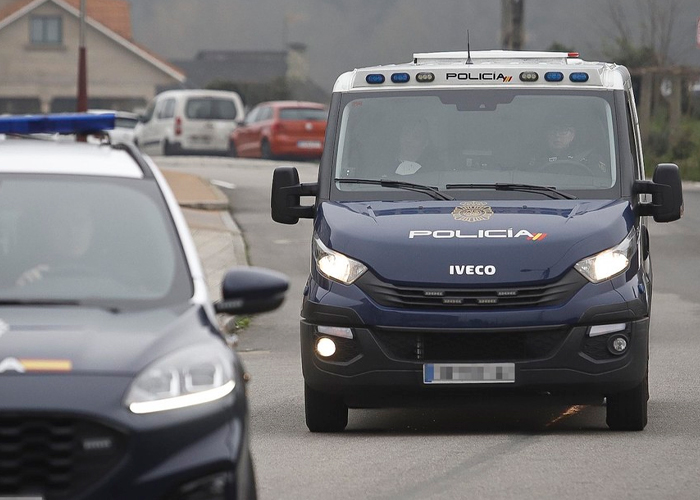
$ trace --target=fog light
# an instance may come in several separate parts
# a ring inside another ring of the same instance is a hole
[[[620,355],[624,354],[627,350],[628,346],[628,340],[625,336],[621,335],[616,335],[611,337],[608,344],[608,348],[611,353],[615,355]]]
[[[327,337],[323,337],[317,340],[316,347],[316,351],[319,356],[327,358],[333,355],[336,351],[336,347],[335,342],[331,339]]]

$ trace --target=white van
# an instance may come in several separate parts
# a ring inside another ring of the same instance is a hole
[[[236,128],[236,120],[243,120],[244,108],[240,97],[236,92],[198,89],[196,90],[173,90],[158,94],[149,104],[135,130],[135,143],[144,153],[156,155],[168,155],[186,153],[228,153],[230,133]]]

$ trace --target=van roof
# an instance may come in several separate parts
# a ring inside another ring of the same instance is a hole
[[[580,58],[579,53],[490,50],[490,51],[415,53],[412,62],[361,68],[342,74],[335,83],[334,92],[344,92],[360,90],[405,89],[480,87],[561,88],[585,88],[628,89],[632,87],[629,73],[625,67],[611,63],[586,61]]]

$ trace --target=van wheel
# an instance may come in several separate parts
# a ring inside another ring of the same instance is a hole
[[[647,408],[649,395],[648,390],[648,371],[647,374],[641,383],[637,386],[629,390],[607,396],[606,422],[609,428],[613,430],[626,431],[641,431],[647,426]]]
[[[274,155],[272,153],[270,145],[268,140],[264,139],[263,139],[261,143],[261,157],[264,159],[273,159]]]
[[[348,419],[348,408],[340,398],[336,398],[330,395],[316,391],[305,384],[305,406],[306,422],[308,429],[312,432],[340,432],[344,430],[347,425]]]
[[[166,156],[172,156],[174,153],[174,149],[167,139],[166,139],[163,144],[163,155]]]

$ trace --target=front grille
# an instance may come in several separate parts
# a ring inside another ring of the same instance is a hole
[[[566,302],[587,283],[584,277],[573,269],[558,282],[533,286],[475,288],[433,288],[398,286],[383,282],[369,272],[356,281],[357,286],[376,302],[384,306],[402,308],[488,308],[515,308],[560,305]]]
[[[126,448],[126,436],[120,432],[98,423],[69,417],[51,417],[17,414],[0,416],[0,496],[37,495],[49,500],[60,500],[74,498],[91,485],[106,476],[124,456]]]
[[[414,361],[450,362],[517,361],[544,359],[552,355],[565,339],[569,332],[569,327],[557,327],[527,331],[519,330],[467,331],[438,332],[432,331],[398,331],[386,329],[375,329],[374,336],[389,357],[399,360]]]

